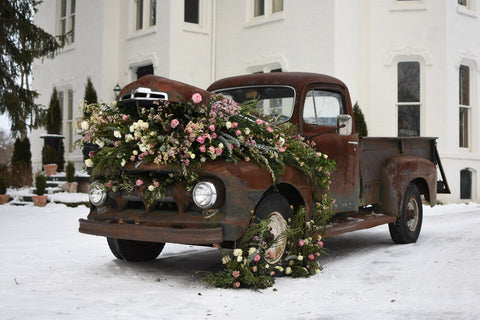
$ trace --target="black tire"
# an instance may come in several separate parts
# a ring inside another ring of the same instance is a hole
[[[269,219],[269,227],[272,233],[275,237],[284,233],[287,227],[289,219],[293,218],[293,213],[287,200],[280,194],[276,193],[272,193],[263,198],[257,206],[255,211],[255,215],[259,220]],[[278,264],[284,256],[287,243],[286,236],[277,240],[269,249],[272,249],[275,254],[275,257],[264,257],[269,264]]]
[[[146,242],[140,241],[129,240],[112,238],[107,237],[107,241],[110,249],[114,256],[121,260],[132,262],[138,262],[155,260],[164,248],[165,243]]]
[[[389,224],[389,229],[391,237],[394,243],[399,244],[415,243],[417,240],[420,234],[423,217],[423,212],[421,196],[419,191],[416,185],[411,183],[407,188],[403,201],[401,214],[397,221]]]

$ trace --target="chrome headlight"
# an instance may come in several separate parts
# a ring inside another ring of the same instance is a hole
[[[96,206],[101,206],[106,203],[107,198],[107,194],[106,190],[102,187],[100,183],[96,182],[94,182],[90,184],[88,193],[89,199],[92,204]]]
[[[212,182],[204,181],[205,182],[200,182],[196,184],[193,190],[193,199],[196,205],[202,209],[209,209],[216,203],[217,199],[217,190],[215,186]]]

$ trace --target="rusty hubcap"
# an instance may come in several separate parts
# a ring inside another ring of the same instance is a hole
[[[269,222],[268,227],[270,231],[274,238],[274,242],[267,250],[267,255],[266,259],[269,264],[274,264],[280,261],[285,251],[287,241],[286,237],[285,232],[287,228],[287,223],[282,214],[276,211],[271,213],[268,217]]]

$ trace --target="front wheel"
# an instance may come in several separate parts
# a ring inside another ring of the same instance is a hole
[[[397,219],[397,221],[389,224],[389,229],[391,237],[394,243],[399,244],[415,243],[419,236],[423,218],[423,211],[421,198],[419,190],[415,184],[409,184],[405,193],[401,214]]]
[[[274,242],[267,250],[268,254],[265,258],[269,264],[276,264],[281,261],[285,253],[287,242],[286,232],[288,225],[287,220],[293,218],[293,215],[288,202],[283,196],[277,193],[273,193],[261,200],[255,211],[255,214],[258,219],[268,219],[268,228],[271,234],[274,238]]]
[[[121,260],[132,262],[138,262],[155,260],[164,248],[165,243],[160,243],[139,241],[111,238],[107,237],[108,244],[111,251],[115,257]]]

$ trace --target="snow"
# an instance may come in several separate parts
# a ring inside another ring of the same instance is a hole
[[[0,319],[247,319],[252,317],[261,319],[480,319],[480,204],[446,205],[433,208],[425,207],[422,232],[417,244],[393,245],[386,226],[351,233],[327,239],[326,244],[331,253],[319,259],[324,268],[323,273],[307,279],[277,278],[274,287],[259,291],[214,288],[202,281],[200,271],[215,271],[221,268],[220,256],[216,249],[201,247],[167,244],[164,251],[156,261],[145,263],[129,263],[116,260],[110,252],[104,238],[78,233],[78,219],[86,217],[88,210],[84,205],[72,209],[62,204],[49,203],[46,207],[0,205]]]

